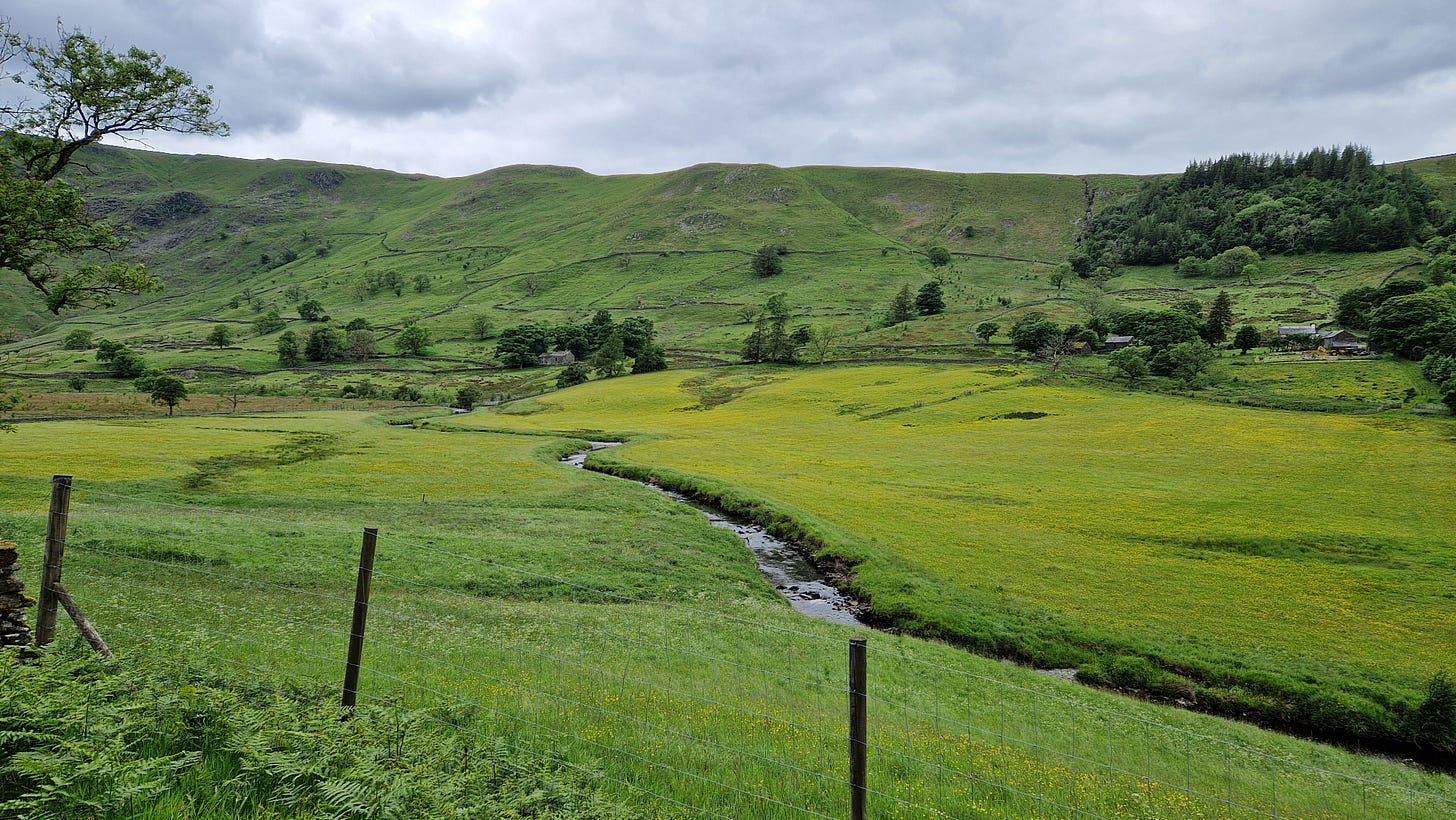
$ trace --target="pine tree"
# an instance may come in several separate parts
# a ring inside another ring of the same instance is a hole
[[[1225,291],[1221,290],[1210,307],[1208,312],[1205,326],[1206,340],[1211,344],[1216,344],[1225,341],[1233,324],[1234,318],[1232,310],[1233,301],[1231,296]]]
[[[914,319],[916,315],[916,302],[907,283],[896,296],[892,302],[885,316],[885,326],[891,326]]]
[[[918,313],[924,316],[935,315],[944,312],[945,306],[942,287],[937,281],[932,280],[920,288],[915,300]]]

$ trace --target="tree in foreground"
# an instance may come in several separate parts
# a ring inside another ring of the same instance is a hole
[[[310,332],[304,345],[304,357],[310,361],[321,362],[331,362],[340,358],[344,350],[345,340],[341,332],[326,326],[317,328]]]
[[[79,151],[108,137],[126,138],[148,132],[225,134],[228,126],[216,119],[210,87],[200,87],[183,71],[166,65],[160,55],[133,47],[124,54],[106,51],[93,38],[78,31],[63,33],[59,43],[23,42],[0,20],[0,84],[23,89],[28,96],[0,107],[0,268],[16,272],[44,296],[46,308],[56,314],[70,308],[113,305],[117,296],[158,290],[162,283],[142,266],[118,262],[60,265],[59,259],[98,255],[109,257],[125,248],[128,240],[108,224],[88,213],[82,196],[61,179]]]
[[[1129,384],[1133,384],[1148,376],[1149,372],[1148,364],[1144,354],[1145,349],[1132,348],[1128,347],[1113,352],[1107,356],[1108,364],[1127,379]]]
[[[621,375],[627,370],[627,358],[621,334],[613,333],[591,358],[591,366],[596,373],[605,378],[609,378]]]
[[[1034,353],[1041,351],[1063,334],[1059,325],[1047,318],[1040,312],[1034,311],[1024,316],[1014,324],[1010,332],[1010,336],[1014,346],[1018,350]]]
[[[836,345],[839,338],[839,332],[834,326],[824,325],[811,330],[807,346],[819,364],[823,364]]]
[[[1211,346],[1201,341],[1191,341],[1176,344],[1155,354],[1150,364],[1151,371],[1156,374],[1175,378],[1190,386],[1198,384],[1218,356]]]
[[[149,393],[152,403],[167,406],[169,416],[173,415],[173,411],[179,402],[188,397],[188,389],[185,381],[179,377],[171,375],[159,370],[153,370],[136,379],[135,386],[141,392]]]
[[[989,344],[991,340],[1000,329],[999,323],[990,321],[983,321],[975,326],[974,331],[975,336],[981,339],[983,344]]]
[[[524,368],[536,365],[539,356],[547,351],[550,343],[550,336],[546,327],[537,323],[530,323],[502,330],[497,340],[496,353],[504,367]]]

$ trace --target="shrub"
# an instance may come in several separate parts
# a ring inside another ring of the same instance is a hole
[[[483,396],[483,392],[479,386],[471,384],[461,387],[457,392],[455,398],[455,406],[467,410],[473,409]]]
[[[782,274],[784,269],[778,248],[770,245],[765,245],[754,254],[751,263],[751,268],[758,277],[768,277]]]

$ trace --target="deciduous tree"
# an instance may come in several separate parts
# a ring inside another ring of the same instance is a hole
[[[232,335],[230,327],[224,324],[216,324],[208,335],[207,339],[208,343],[216,347],[221,348],[227,347],[232,341]]]
[[[641,374],[666,370],[668,365],[663,348],[655,343],[647,343],[634,358],[631,370],[632,374]]]
[[[344,347],[344,339],[342,334],[336,329],[325,326],[316,328],[310,332],[304,345],[304,355],[309,361],[324,362],[330,362],[339,359],[343,353]]]
[[[1014,347],[1018,350],[1034,353],[1043,350],[1055,339],[1062,335],[1062,330],[1059,325],[1045,317],[1042,313],[1034,311],[1025,315],[1013,325],[1010,335]]]
[[[295,367],[302,363],[302,352],[296,334],[290,330],[281,334],[278,339],[276,349],[278,361],[283,367]]]
[[[153,370],[136,379],[135,384],[138,390],[149,394],[153,403],[167,406],[170,417],[175,407],[188,396],[188,389],[185,381],[179,377],[171,375],[159,370]]]
[[[329,318],[325,315],[323,306],[317,299],[307,299],[298,305],[298,310],[300,318],[306,321],[325,321]]]
[[[1257,328],[1247,324],[1241,326],[1235,334],[1233,341],[1233,346],[1245,354],[1251,349],[1258,346],[1262,342],[1262,337]]]
[[[43,295],[46,308],[56,314],[71,308],[112,305],[118,295],[142,293],[161,288],[161,282],[141,266],[120,262],[60,262],[91,254],[109,256],[126,248],[127,240],[114,227],[88,213],[82,196],[61,178],[79,151],[108,137],[126,138],[148,132],[224,134],[228,126],[216,119],[210,88],[198,87],[187,73],[166,65],[160,55],[133,48],[124,53],[109,52],[81,31],[61,32],[59,43],[23,42],[0,20],[0,83],[29,95],[0,106],[0,268],[16,272]],[[19,61],[26,65],[18,71],[11,66]]]
[[[408,323],[396,338],[395,343],[396,350],[401,354],[418,355],[422,356],[428,354],[432,345],[432,340],[428,331],[424,327],[414,323]]]

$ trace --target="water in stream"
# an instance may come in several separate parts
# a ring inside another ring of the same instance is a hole
[[[758,525],[732,520],[719,511],[676,492],[642,482],[638,482],[702,512],[713,526],[734,532],[752,552],[762,573],[784,596],[797,611],[810,617],[841,624],[864,626],[854,613],[854,602],[825,580],[814,565],[793,547],[771,535]],[[584,468],[587,455],[592,451],[618,445],[620,442],[592,442],[592,449],[564,457],[563,463]]]

